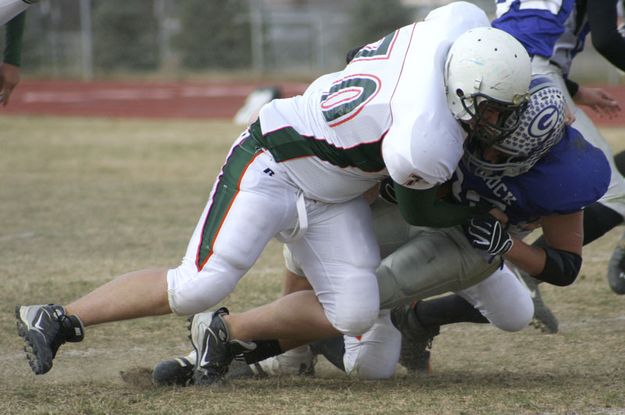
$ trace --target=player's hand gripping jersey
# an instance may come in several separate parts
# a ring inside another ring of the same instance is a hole
[[[257,141],[271,152],[276,161],[283,162],[295,184],[302,189],[306,197],[326,202],[340,202],[357,197],[381,179],[389,175],[402,186],[419,189],[429,188],[450,178],[462,154],[465,133],[450,111],[446,100],[444,80],[444,66],[448,50],[456,37],[472,28],[489,25],[487,17],[478,7],[460,1],[435,10],[422,22],[404,27],[363,48],[343,71],[323,76],[315,81],[302,96],[273,101],[260,111],[260,124],[251,129]]]

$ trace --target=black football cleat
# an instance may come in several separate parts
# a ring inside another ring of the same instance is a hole
[[[81,342],[84,337],[84,328],[77,316],[68,316],[62,306],[49,304],[46,305],[17,306],[15,310],[18,335],[24,339],[25,343],[24,349],[31,368],[35,374],[46,374],[52,367],[54,358],[60,346],[66,342]]]

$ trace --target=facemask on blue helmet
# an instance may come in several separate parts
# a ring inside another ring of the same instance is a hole
[[[527,105],[523,112],[517,117],[511,117],[504,123],[509,127],[516,127],[502,140],[489,146],[482,140],[469,138],[466,142],[466,147],[462,162],[469,171],[479,176],[489,178],[505,176],[517,176],[528,171],[554,146],[562,139],[565,128],[565,99],[563,93],[548,78],[538,77],[533,79],[530,85],[530,97]],[[496,150],[496,161],[484,158],[485,152],[490,149]]]

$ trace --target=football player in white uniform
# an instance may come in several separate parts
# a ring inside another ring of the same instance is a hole
[[[180,315],[196,314],[216,305],[231,292],[274,235],[285,241],[304,269],[314,290],[285,296],[279,302],[255,310],[251,319],[240,318],[226,327],[227,309],[218,310],[211,320],[193,318],[192,343],[198,354],[194,375],[195,384],[211,384],[221,380],[234,353],[244,350],[275,354],[276,348],[286,349],[337,334],[359,336],[373,325],[379,313],[378,285],[375,274],[380,258],[372,227],[370,209],[361,194],[389,175],[396,183],[400,208],[423,193],[429,198],[432,188],[450,178],[462,154],[467,131],[477,132],[487,141],[496,142],[512,131],[527,100],[530,72],[529,57],[520,44],[505,32],[490,28],[485,12],[470,3],[458,2],[433,10],[423,22],[409,25],[362,49],[343,71],[320,77],[300,96],[272,101],[261,110],[259,117],[233,144],[190,241],[181,265],[172,269],[149,269],[123,275],[64,307],[57,305],[17,306],[18,334],[26,340],[28,360],[35,374],[47,373],[59,346],[66,341],[81,341],[87,325],[173,312]],[[407,221],[416,224],[427,224],[415,206],[401,209]],[[252,343],[230,339],[286,339]],[[467,208],[464,219],[474,211]]]
[[[359,337],[347,336],[338,339],[339,345],[331,348],[332,341],[314,343],[310,346],[351,375],[370,379],[391,377],[399,358],[400,334],[392,327],[391,320],[411,342],[403,342],[408,346],[412,344],[414,357],[404,357],[402,363],[410,370],[427,370],[429,361],[427,345],[438,332],[440,325],[463,321],[467,313],[479,314],[480,322],[488,322],[505,331],[516,331],[525,328],[533,315],[532,300],[528,291],[505,264],[498,268],[500,256],[539,277],[557,283],[574,282],[581,265],[582,229],[582,208],[598,199],[606,192],[610,179],[609,163],[601,151],[587,143],[576,130],[565,126],[565,101],[562,92],[543,77],[532,81],[532,94],[528,108],[521,117],[521,125],[510,136],[486,149],[470,141],[462,161],[449,185],[452,201],[466,205],[486,204],[499,207],[507,216],[507,229],[488,215],[478,216],[465,225],[464,233],[460,226],[443,229],[411,227],[404,222],[395,205],[379,200],[372,207],[377,239],[384,259],[376,272],[382,309],[394,307],[392,313],[383,310],[371,330]],[[252,371],[269,373],[293,373],[311,360],[310,351],[301,350],[250,366]],[[188,357],[160,362],[155,368],[154,379],[157,384],[181,383],[190,376],[190,363],[196,357],[192,354]],[[545,248],[530,247],[520,240],[528,233],[526,225],[539,220],[549,243]],[[291,277],[305,275],[297,257],[285,249],[285,260]],[[454,290],[458,295],[419,302],[420,307],[402,305],[407,301],[421,299]],[[251,364],[254,353],[244,353],[244,358]]]

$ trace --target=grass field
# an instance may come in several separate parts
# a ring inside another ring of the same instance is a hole
[[[21,341],[16,334],[13,310],[16,303],[67,302],[121,273],[150,266],[175,266],[181,257],[227,149],[241,129],[226,122],[173,121],[157,122],[60,118],[0,117],[0,305],[0,414],[242,414],[382,413],[387,414],[479,414],[508,413],[625,414],[625,299],[610,293],[605,277],[606,264],[621,227],[585,249],[583,271],[577,283],[567,288],[544,287],[544,296],[561,320],[561,333],[547,336],[531,328],[515,334],[502,333],[490,327],[464,324],[446,328],[436,340],[433,355],[434,375],[426,378],[407,377],[401,370],[394,379],[379,382],[351,380],[321,360],[316,378],[282,378],[233,382],[223,389],[187,388],[157,388],[151,385],[146,371],[162,358],[188,352],[184,319],[172,316],[110,324],[88,329],[85,342],[62,346],[50,373],[35,378],[25,360]],[[282,266],[279,244],[271,243],[262,258],[225,303],[237,312],[269,301],[279,295]],[[605,129],[606,136],[616,149],[625,148],[625,130]]]

